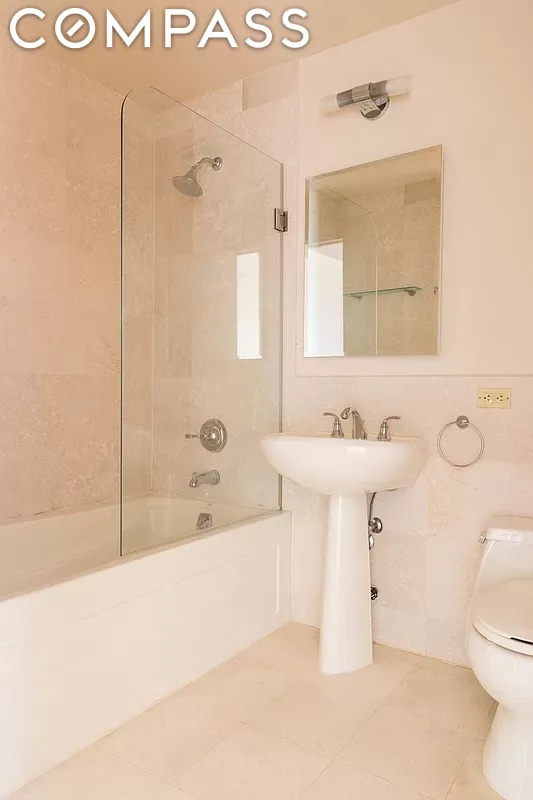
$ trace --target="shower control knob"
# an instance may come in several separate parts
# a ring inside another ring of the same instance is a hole
[[[221,452],[227,446],[228,436],[227,429],[223,422],[215,418],[206,421],[201,428],[199,434],[186,434],[185,439],[199,439],[201,444],[207,451],[215,453]]]

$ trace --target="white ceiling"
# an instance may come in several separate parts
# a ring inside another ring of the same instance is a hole
[[[152,85],[178,99],[186,99],[288,61],[318,52],[374,31],[450,4],[458,0],[300,0],[299,4],[288,0],[271,0],[262,5],[272,13],[275,42],[261,51],[242,44],[249,32],[244,23],[244,14],[255,5],[251,0],[227,0],[219,6],[241,46],[233,50],[225,41],[211,41],[204,50],[196,48],[216,6],[202,0],[181,4],[196,14],[199,23],[195,32],[175,39],[175,46],[169,51],[162,46],[164,8],[175,7],[157,0],[149,5],[143,0],[87,0],[83,3],[70,3],[66,0],[41,0],[34,5],[48,13],[49,19],[41,23],[26,21],[21,29],[27,37],[51,33],[55,15],[67,8],[80,5],[94,16],[100,30],[94,42],[84,50],[71,51],[50,41],[45,48],[49,54],[68,61],[91,76],[125,93],[135,86]],[[121,45],[106,51],[102,34],[104,15],[108,7],[127,30],[131,30],[149,7],[153,10],[154,46],[147,51],[139,40],[129,49]],[[293,6],[301,7],[309,13],[306,23],[311,32],[311,42],[303,49],[291,50],[281,45],[279,39],[286,34],[280,23],[282,11]],[[14,0],[1,0],[0,16],[5,20],[24,5]],[[38,24],[40,33],[36,34]]]

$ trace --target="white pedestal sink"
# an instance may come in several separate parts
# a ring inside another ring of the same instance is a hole
[[[330,497],[328,536],[323,597],[323,607],[320,642],[320,668],[324,674],[340,674],[354,671],[372,664],[371,591],[367,507],[367,493],[407,487],[414,482],[426,459],[426,445],[418,438],[393,437],[391,441],[363,440],[316,435],[277,434],[262,438],[261,446],[269,462],[281,474],[307,488]]]

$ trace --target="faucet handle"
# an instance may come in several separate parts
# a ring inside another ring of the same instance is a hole
[[[332,438],[344,438],[344,433],[342,428],[341,421],[338,415],[331,412],[326,412],[322,415],[329,418],[329,416],[334,418],[333,429],[331,435]]]
[[[381,424],[379,433],[377,437],[378,441],[384,441],[391,442],[391,437],[389,429],[389,421],[394,420],[400,420],[401,418],[400,416],[394,415],[385,418]]]

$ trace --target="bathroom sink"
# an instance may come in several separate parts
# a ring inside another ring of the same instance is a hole
[[[270,464],[281,474],[293,481],[313,491],[331,496],[351,496],[366,492],[374,492],[406,487],[414,482],[426,459],[426,447],[421,439],[406,437],[393,437],[391,441],[365,440],[332,437],[328,435],[277,434],[265,437],[261,440],[263,450]]]
[[[275,434],[261,439],[261,445],[266,458],[279,473],[310,490],[329,496],[329,514],[320,641],[320,669],[327,675],[348,673],[368,666],[373,660],[371,610],[371,592],[367,493],[409,487],[416,479],[426,460],[426,445],[421,439],[395,436],[391,440],[336,438],[326,435]]]

